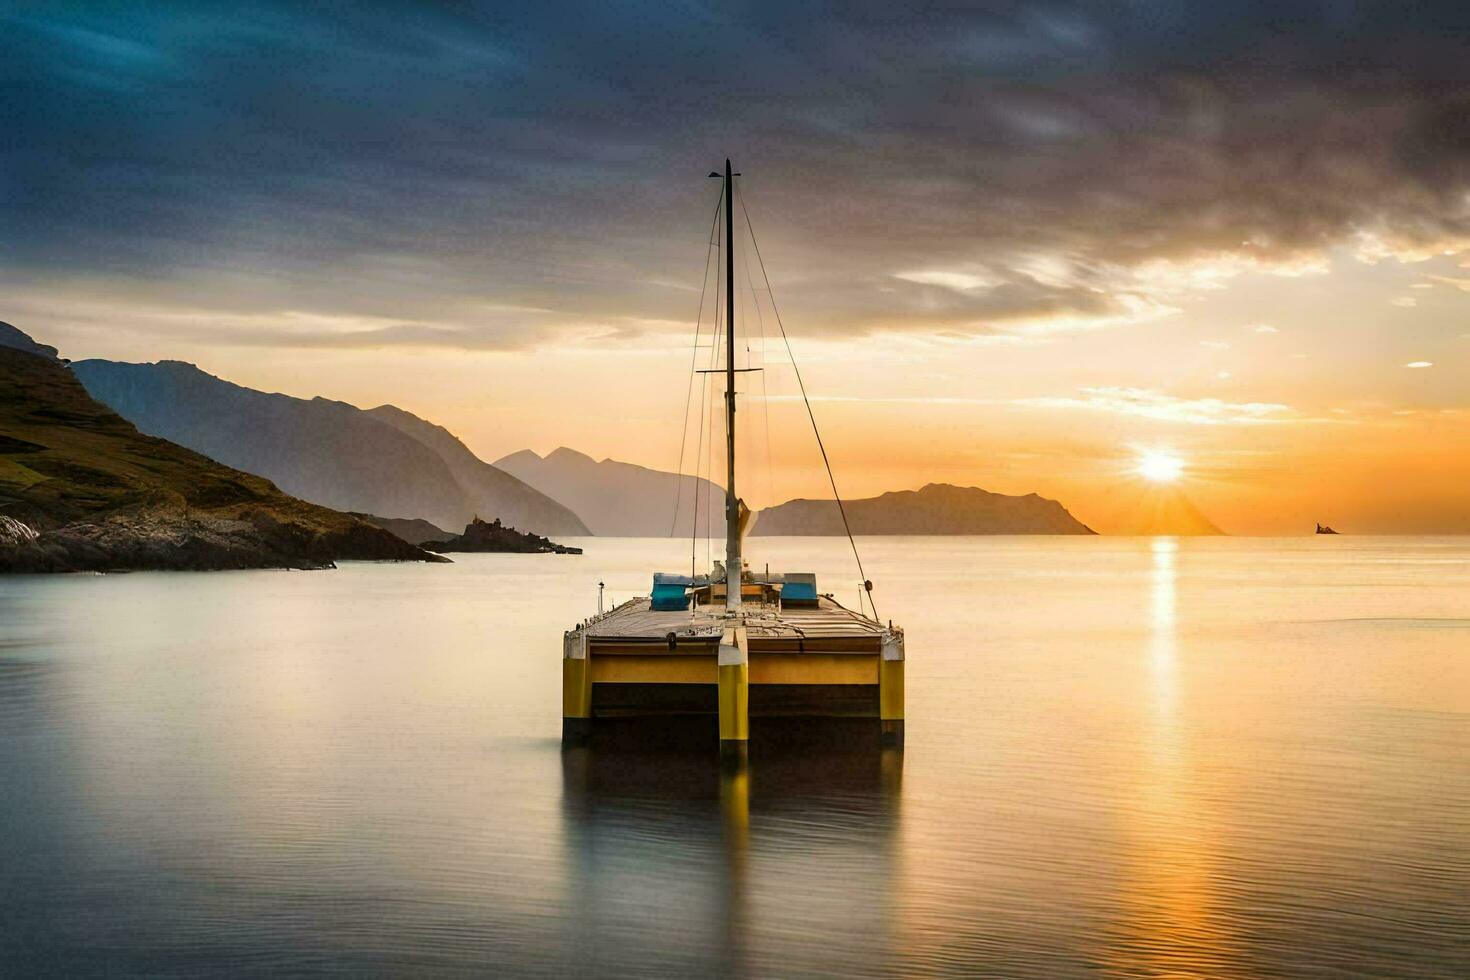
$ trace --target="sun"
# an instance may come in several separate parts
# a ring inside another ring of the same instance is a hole
[[[1171,483],[1177,481],[1182,476],[1185,466],[1184,460],[1164,453],[1148,452],[1139,457],[1135,469],[1138,474],[1148,481],[1159,483]]]

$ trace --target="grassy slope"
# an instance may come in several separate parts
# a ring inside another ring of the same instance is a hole
[[[80,523],[129,521],[187,529],[190,521],[208,530],[210,543],[189,567],[234,567],[238,562],[210,563],[210,554],[234,534],[247,564],[316,566],[337,558],[380,558],[425,559],[425,553],[356,518],[288,496],[265,479],[229,468],[168,441],[140,434],[135,427],[91,398],[64,366],[34,354],[0,346],[0,511],[46,533]]]

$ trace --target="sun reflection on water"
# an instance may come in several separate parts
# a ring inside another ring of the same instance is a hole
[[[1196,760],[1181,711],[1181,662],[1179,630],[1179,544],[1175,538],[1155,538],[1150,545],[1146,676],[1140,678],[1144,704],[1135,798],[1127,811],[1131,870],[1121,882],[1122,936],[1112,950],[1115,965],[1129,973],[1172,976],[1229,975],[1232,971],[1231,940],[1215,892],[1217,858],[1209,814],[1196,793]]]

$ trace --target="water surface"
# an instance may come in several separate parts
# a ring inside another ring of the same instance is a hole
[[[560,631],[595,609],[599,579],[614,601],[646,590],[650,570],[689,568],[688,542],[587,539],[585,556],[458,556],[455,566],[351,564],[337,571],[0,578],[0,976],[50,972],[195,975],[238,971],[657,975],[1468,976],[1470,961],[1470,538],[1337,538],[1201,540],[1078,538],[870,539],[862,543],[880,614],[907,627],[907,749],[883,753],[866,725],[783,727],[756,719],[747,778],[720,777],[709,726],[614,729],[584,752],[559,749]],[[822,587],[855,604],[857,582],[842,540],[752,539],[752,562],[820,573]]]

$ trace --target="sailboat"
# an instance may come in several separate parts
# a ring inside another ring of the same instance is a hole
[[[861,579],[869,610],[848,608],[820,589],[815,573],[752,571],[743,557],[743,535],[750,513],[736,491],[736,375],[746,370],[735,365],[734,173],[727,158],[723,175],[722,203],[725,310],[724,416],[726,440],[725,557],[702,575],[654,572],[650,594],[625,601],[576,625],[563,636],[563,744],[585,744],[601,719],[644,714],[717,714],[720,756],[726,764],[743,765],[747,758],[751,716],[870,717],[881,745],[902,746],[904,731],[904,634],[902,628],[880,622],[871,600],[872,582]]]

